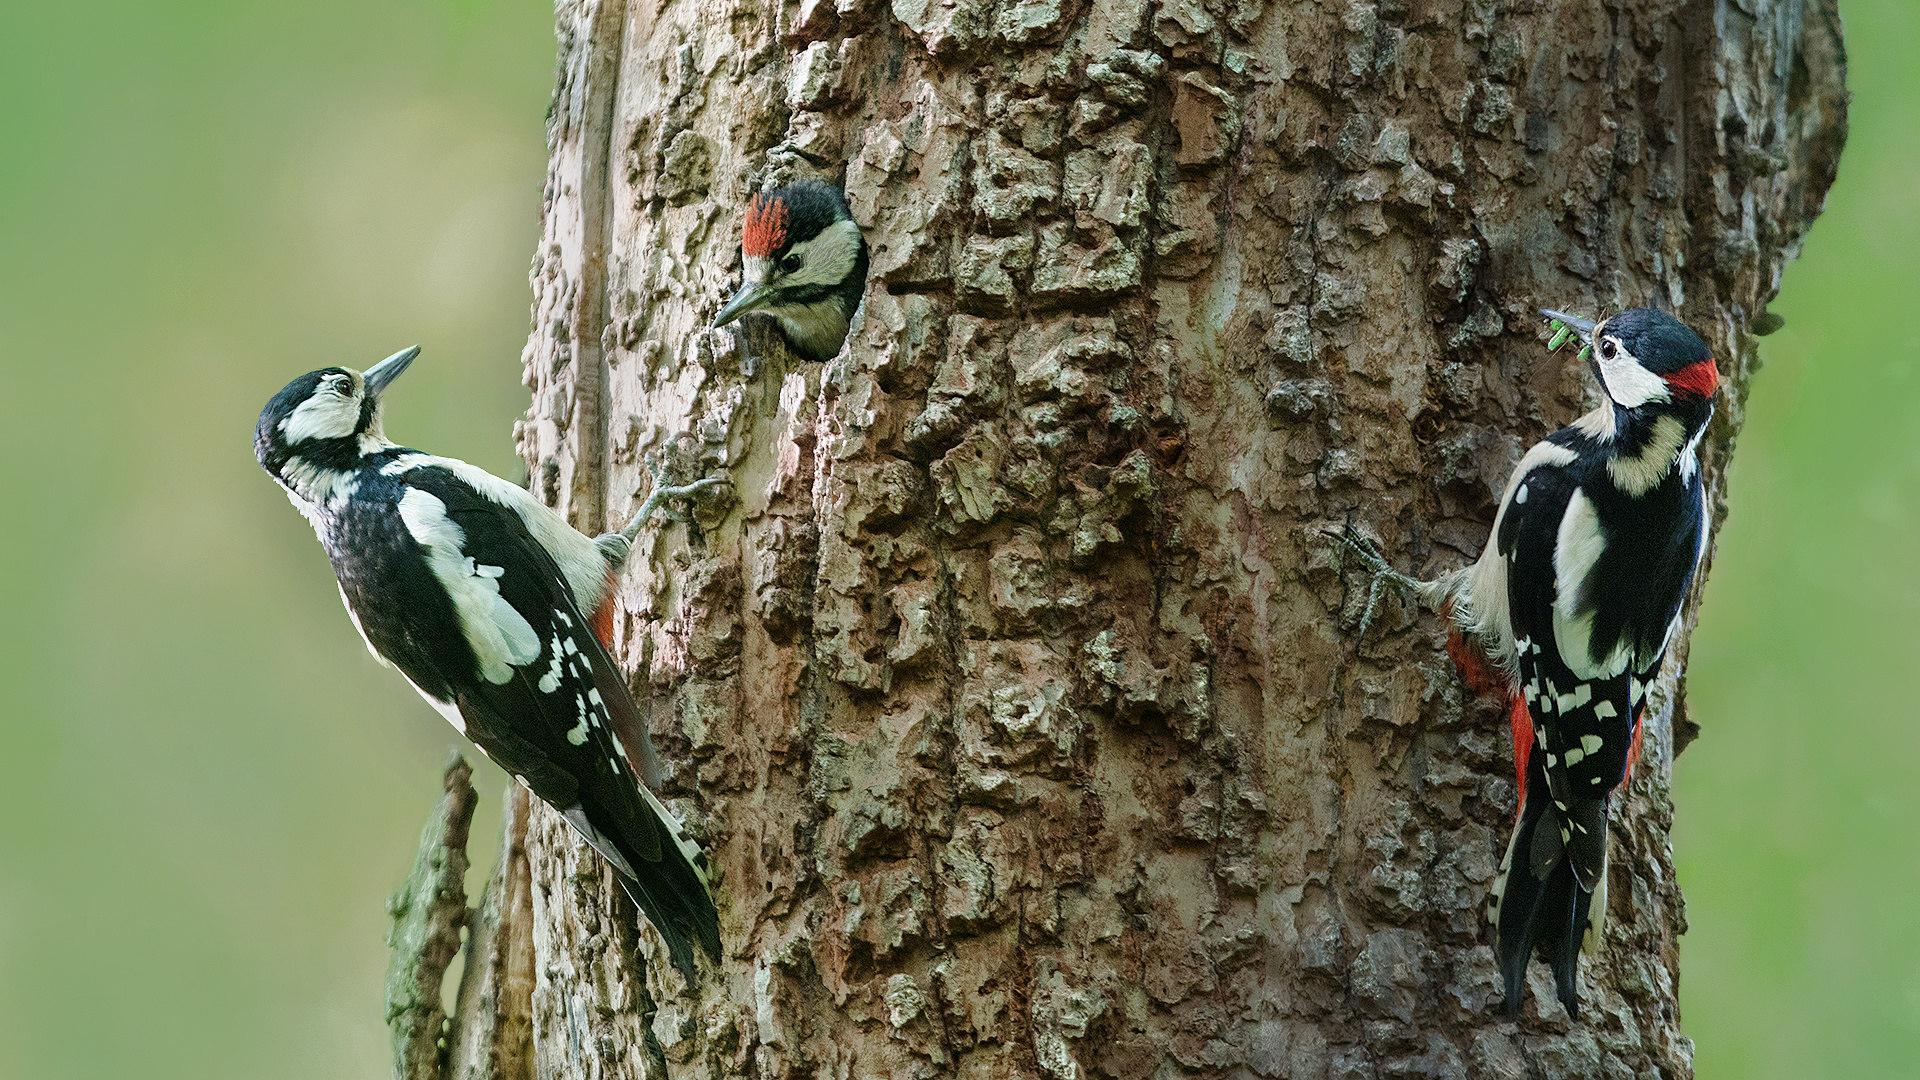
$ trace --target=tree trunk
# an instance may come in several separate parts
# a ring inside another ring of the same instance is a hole
[[[562,1],[543,246],[534,261],[535,327],[524,361],[534,407],[517,433],[539,493],[588,531],[623,523],[654,484],[724,474],[732,486],[640,543],[623,585],[619,644],[668,765],[668,800],[710,852],[727,955],[687,989],[599,862],[537,802],[524,832],[532,918],[494,918],[475,949],[507,958],[500,934],[531,940],[531,1073],[540,1077],[1689,1077],[1675,999],[1683,909],[1668,845],[1670,760],[1684,742],[1683,636],[1655,693],[1642,761],[1616,812],[1606,947],[1581,965],[1582,1019],[1569,1022],[1539,967],[1521,1020],[1504,1020],[1483,908],[1516,808],[1504,715],[1469,696],[1445,656],[1441,621],[1395,601],[1357,642],[1360,599],[1324,532],[1353,520],[1409,570],[1442,571],[1477,556],[1508,472],[1526,446],[1579,413],[1595,394],[1583,365],[1544,350],[1540,305],[1593,314],[1649,303],[1675,310],[1713,344],[1729,384],[1703,456],[1716,510],[1756,353],[1750,331],[1826,194],[1844,135],[1844,61],[1834,0],[1264,3],[1253,0]],[[816,175],[843,184],[875,254],[864,309],[840,358],[823,366],[794,360],[770,330],[704,331],[738,274],[739,213],[763,183]]]

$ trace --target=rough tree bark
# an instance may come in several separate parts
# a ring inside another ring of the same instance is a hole
[[[524,361],[534,406],[517,434],[537,491],[588,531],[623,522],[654,482],[725,474],[732,489],[641,544],[623,587],[619,645],[669,765],[669,799],[710,851],[728,954],[697,988],[684,987],[601,867],[542,806],[525,823],[526,904],[474,937],[491,971],[530,956],[528,1058],[477,1075],[560,1077],[1270,1077],[1691,1075],[1675,1001],[1683,911],[1667,840],[1686,641],[1674,647],[1648,727],[1645,756],[1617,815],[1606,949],[1582,967],[1583,1020],[1571,1024],[1539,977],[1522,1020],[1504,1020],[1482,911],[1516,801],[1503,716],[1463,694],[1435,618],[1392,602],[1365,641],[1352,640],[1358,604],[1323,531],[1354,520],[1411,571],[1456,567],[1479,552],[1505,475],[1526,445],[1584,410],[1592,392],[1582,364],[1545,352],[1537,305],[1594,313],[1650,302],[1677,311],[1713,343],[1729,385],[1704,454],[1716,508],[1756,353],[1750,333],[1831,183],[1844,133],[1843,55],[1834,0],[1349,0],[1278,4],[1257,0],[564,0],[534,330]],[[735,280],[739,212],[754,189],[807,174],[843,182],[875,252],[863,313],[841,358],[821,367],[796,361],[761,327],[742,342],[703,330]]]

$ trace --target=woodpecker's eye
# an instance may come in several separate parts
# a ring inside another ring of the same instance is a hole
[[[1602,358],[1606,360],[1611,360],[1615,358],[1617,351],[1617,347],[1613,339],[1607,338],[1602,341],[1599,347],[1599,351]]]
[[[340,396],[349,398],[353,396],[353,384],[351,379],[345,378],[340,378],[332,387],[335,393]]]
[[[797,272],[803,263],[800,256],[796,254],[790,254],[783,258],[780,264],[781,273],[790,275]]]

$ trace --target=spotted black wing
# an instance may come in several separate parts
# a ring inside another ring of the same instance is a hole
[[[1584,579],[1590,569],[1580,554],[1593,552],[1597,537],[1581,535],[1589,511],[1575,473],[1564,464],[1541,463],[1521,478],[1505,505],[1496,542],[1507,565],[1508,612],[1514,637],[1515,670],[1533,734],[1519,819],[1494,891],[1496,942],[1510,1012],[1519,1007],[1528,962],[1537,943],[1554,968],[1559,996],[1570,1012],[1577,1010],[1577,960],[1597,889],[1603,890],[1606,859],[1606,798],[1624,771],[1631,730],[1628,671],[1606,671],[1592,664],[1581,628],[1555,615],[1564,570]]]
[[[719,954],[717,919],[699,864],[703,858],[638,779],[616,730],[641,724],[626,682],[580,611],[552,557],[532,538],[521,518],[449,474],[427,468],[409,474],[408,483],[440,500],[447,520],[460,531],[462,557],[471,560],[475,576],[497,585],[499,599],[532,632],[530,641],[516,625],[507,632],[506,663],[456,686],[455,700],[471,740],[568,819],[619,872],[630,893],[667,942],[675,963],[691,981],[696,975],[685,933],[690,928],[712,955]]]

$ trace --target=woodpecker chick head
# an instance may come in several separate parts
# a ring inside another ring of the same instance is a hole
[[[289,382],[263,409],[256,428],[256,456],[263,468],[291,489],[299,487],[295,480],[319,470],[350,471],[362,455],[387,444],[381,429],[380,394],[420,353],[416,345],[394,354],[362,374],[343,367],[329,367],[305,374]]]
[[[742,228],[743,281],[740,289],[720,312],[713,326],[725,326],[754,311],[770,315],[778,322],[791,348],[804,358],[821,363],[834,357],[844,342],[851,319],[863,295],[869,258],[863,235],[853,219],[841,190],[809,179],[752,197]]]
[[[1542,311],[1582,336],[1592,348],[1590,368],[1612,402],[1619,408],[1636,409],[1652,404],[1691,406],[1709,403],[1718,385],[1717,369],[1707,344],[1692,330],[1669,314],[1648,308],[1634,308],[1597,323],[1558,312]]]

